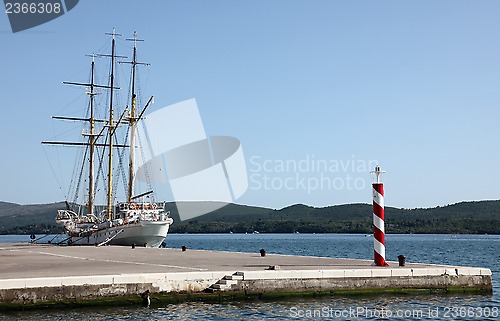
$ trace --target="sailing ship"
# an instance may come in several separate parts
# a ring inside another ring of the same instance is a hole
[[[75,196],[75,201],[66,201],[66,208],[57,211],[56,223],[62,226],[67,237],[67,243],[71,245],[103,245],[107,244],[118,245],[157,247],[161,245],[166,237],[173,220],[165,210],[165,203],[155,202],[153,189],[135,196],[135,188],[134,184],[136,151],[139,147],[136,143],[137,126],[143,117],[144,113],[153,100],[152,96],[140,112],[137,107],[136,70],[138,66],[148,64],[137,61],[137,44],[138,40],[135,31],[133,39],[125,39],[133,41],[133,61],[116,61],[125,57],[116,55],[116,37],[122,36],[114,32],[106,34],[111,36],[111,54],[92,55],[91,74],[89,83],[63,82],[66,84],[86,87],[89,101],[86,117],[64,117],[56,116],[52,118],[73,121],[83,121],[86,131],[82,132],[83,142],[73,142],[47,141],[41,143],[54,145],[79,146],[85,150],[81,168],[88,172],[88,176],[80,174],[88,183],[84,203],[78,203]],[[119,89],[115,83],[115,67],[116,63],[127,63],[131,65],[130,107],[124,109],[119,118],[115,117],[115,103],[113,99]],[[111,59],[108,85],[95,84],[95,57],[103,57]],[[115,203],[116,195],[114,177],[115,167],[120,167],[122,176],[127,176],[126,200]],[[109,92],[105,119],[97,119],[95,98],[100,89]],[[97,182],[99,175],[103,176],[100,183],[104,182],[105,199],[106,205],[96,205]],[[119,165],[126,163],[124,150],[128,150],[128,175],[124,175],[124,166],[118,166],[114,163],[115,153],[119,158]],[[128,133],[122,134],[123,143],[118,143],[118,128],[126,127]]]

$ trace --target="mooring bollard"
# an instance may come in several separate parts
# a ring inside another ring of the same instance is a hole
[[[406,256],[402,255],[400,255],[398,256],[399,266],[405,266],[406,260]]]
[[[183,245],[181,248],[183,252],[187,250],[187,247]]]
[[[132,243],[132,249],[135,249],[135,243]]]
[[[265,257],[266,255],[266,250],[265,249],[261,249],[260,252],[261,257]]]
[[[141,294],[141,295],[143,302],[143,306],[148,307],[149,307],[150,303],[150,292],[151,291],[147,290],[146,291]]]

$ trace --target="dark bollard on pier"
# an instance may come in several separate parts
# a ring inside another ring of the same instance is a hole
[[[398,258],[399,266],[405,266],[406,262],[406,256],[402,255],[399,255]]]

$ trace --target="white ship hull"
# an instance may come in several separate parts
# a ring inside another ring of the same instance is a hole
[[[155,247],[159,247],[166,237],[170,226],[171,222],[159,221],[161,222],[144,221],[129,224],[110,227],[96,231],[88,236],[80,237],[71,237],[69,243],[73,245],[97,245],[101,244],[130,246],[134,245],[138,246]]]

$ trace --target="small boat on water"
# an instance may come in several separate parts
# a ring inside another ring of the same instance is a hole
[[[135,31],[133,39],[125,39],[133,41],[133,57],[131,61],[117,61],[127,57],[116,55],[116,38],[120,36],[113,31],[111,35],[111,54],[92,55],[90,82],[85,83],[65,82],[65,84],[85,87],[89,96],[88,108],[83,108],[82,117],[52,117],[61,120],[78,121],[83,122],[82,141],[75,142],[46,141],[42,144],[72,146],[83,149],[83,158],[77,163],[79,183],[73,185],[78,191],[83,184],[87,186],[84,197],[78,196],[80,192],[75,192],[75,199],[66,201],[66,208],[58,210],[56,220],[67,236],[66,243],[70,245],[133,245],[149,247],[159,247],[166,237],[173,220],[165,209],[165,202],[155,202],[153,189],[136,195],[134,186],[136,150],[141,150],[136,138],[137,132],[137,124],[141,121],[146,110],[154,100],[152,96],[141,110],[137,110],[137,79],[136,74],[138,65],[148,65],[137,61],[137,44],[138,40]],[[115,83],[115,67],[119,63],[126,63],[131,65],[130,105],[120,109],[113,100],[119,89]],[[110,68],[108,85],[100,85],[95,82],[95,57],[110,58]],[[96,113],[96,97],[102,91],[108,91],[105,117],[97,118]],[[126,182],[126,200],[116,203],[117,176]],[[99,190],[104,196],[106,205],[96,205],[96,198]],[[121,136],[117,133],[126,130]],[[119,117],[115,115],[119,111]],[[123,143],[118,141],[124,139]]]

